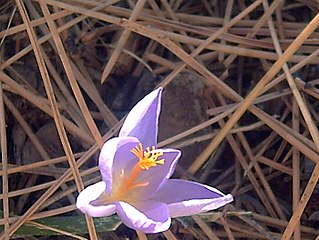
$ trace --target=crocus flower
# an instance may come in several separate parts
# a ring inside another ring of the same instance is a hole
[[[99,157],[99,166],[102,177],[102,181],[87,187],[78,196],[76,206],[84,213],[94,217],[108,216],[117,213],[124,224],[133,229],[147,233],[157,233],[167,230],[170,226],[172,217],[179,217],[197,214],[215,209],[225,205],[233,200],[231,195],[225,195],[217,189],[198,183],[184,180],[170,179],[181,154],[180,150],[170,149],[157,149],[158,118],[160,113],[160,107],[162,88],[158,88],[146,96],[134,106],[128,115],[120,131],[119,136],[109,140],[104,144]]]

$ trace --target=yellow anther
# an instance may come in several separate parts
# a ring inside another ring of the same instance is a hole
[[[158,164],[164,164],[165,160],[163,159],[157,159],[161,156],[163,156],[163,152],[158,150],[156,150],[155,146],[152,146],[152,151],[148,146],[145,150],[143,154],[143,148],[141,142],[140,144],[131,150],[131,152],[137,156],[139,160],[139,162],[138,164],[141,169],[145,170],[149,170],[150,167],[154,167]]]

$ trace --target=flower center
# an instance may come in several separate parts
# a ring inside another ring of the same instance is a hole
[[[152,167],[159,165],[157,164],[163,165],[166,159],[159,159],[159,157],[163,156],[163,152],[155,148],[153,145],[152,148],[148,147],[144,151],[141,143],[130,151],[138,158],[138,162],[134,166],[129,174],[125,173],[123,169],[120,175],[120,181],[118,185],[113,187],[113,191],[114,191],[110,197],[102,196],[100,200],[95,200],[95,204],[99,204],[102,202],[106,204],[116,201],[127,201],[133,199],[129,199],[128,194],[134,189],[147,186],[150,182],[144,182],[138,181],[138,177],[143,170],[148,170]]]
[[[148,170],[152,167],[158,166],[156,165],[159,164],[164,164],[165,159],[157,159],[161,156],[163,156],[163,152],[161,151],[156,150],[155,146],[152,146],[152,150],[148,146],[144,152],[143,149],[141,142],[139,145],[132,149],[131,150],[132,153],[137,156],[138,160],[138,161],[133,168],[127,178],[123,169],[121,176],[121,183],[119,186],[115,195],[120,198],[127,196],[128,193],[133,189],[135,189],[141,187],[146,186],[150,183],[146,182],[138,182],[137,179],[140,174],[143,170]]]

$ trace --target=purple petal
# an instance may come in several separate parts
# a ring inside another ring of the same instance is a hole
[[[103,181],[96,183],[87,187],[81,192],[80,193],[76,201],[76,207],[84,213],[89,215],[93,217],[109,216],[115,213],[115,204],[96,206],[92,205],[91,202],[95,200],[105,191],[106,187],[106,183]]]
[[[166,204],[158,202],[152,201],[142,202],[134,203],[134,206],[131,205],[125,202],[120,202],[116,203],[116,210],[118,215],[124,224],[133,229],[141,231],[145,233],[156,233],[165,231],[169,228],[171,223],[171,219],[169,216],[169,210]]]
[[[106,193],[110,195],[112,190],[113,181],[119,178],[122,170],[129,171],[136,162],[135,157],[130,151],[132,148],[138,146],[139,142],[136,138],[132,137],[118,137],[108,140],[103,146],[99,158],[99,166],[103,181],[105,181],[107,185]]]
[[[230,194],[226,195],[216,189],[212,187],[194,182],[182,180],[175,179],[171,179],[164,183],[152,199],[158,201],[168,204],[170,212],[170,217],[178,217],[198,214],[204,212],[216,209],[225,205],[233,201],[233,198]]]
[[[135,189],[132,195],[135,198],[142,200],[146,200],[152,197],[156,192],[160,186],[166,182],[168,178],[172,175],[175,169],[178,160],[181,154],[180,150],[170,149],[156,149],[163,152],[163,156],[158,159],[166,159],[163,165],[159,164],[154,167],[152,167],[148,170],[142,170],[137,180],[140,183],[148,183],[148,185],[146,186]]]
[[[131,151],[134,147],[138,146],[140,143],[137,138],[133,137],[125,137],[124,139],[119,146],[116,153],[115,153],[113,165],[113,173],[112,173],[114,184],[113,186],[118,184],[123,180],[119,177],[124,173],[127,176],[131,171],[138,161],[136,157]]]
[[[120,131],[119,136],[124,137],[130,136],[138,138],[142,142],[144,146],[156,146],[157,141],[158,125],[158,119],[160,112],[160,107],[162,88],[158,88],[144,97],[142,100],[137,103],[129,113]]]

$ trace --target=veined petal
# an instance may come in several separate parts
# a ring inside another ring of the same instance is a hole
[[[154,195],[161,185],[165,183],[174,171],[179,158],[181,154],[180,150],[172,149],[157,149],[157,151],[162,151],[163,155],[159,159],[165,159],[164,164],[159,164],[154,167],[152,167],[148,170],[143,170],[137,180],[141,183],[148,183],[147,186],[135,189],[132,195],[135,198],[142,200],[146,200],[150,198]]]
[[[178,217],[198,214],[219,208],[233,201],[233,198],[231,194],[226,195],[216,189],[212,187],[194,182],[182,180],[174,179],[170,179],[164,184],[160,188],[152,199],[158,201],[168,204],[170,212],[170,217]]]
[[[171,219],[169,216],[169,210],[166,204],[158,202],[152,201],[147,201],[145,202],[138,202],[133,206],[125,202],[120,202],[116,203],[116,207],[117,213],[120,218],[124,224],[133,229],[141,231],[145,233],[156,233],[165,231],[169,228],[171,223]]]
[[[108,216],[114,214],[116,208],[114,204],[97,206],[92,205],[91,202],[95,200],[105,191],[106,187],[106,183],[104,181],[100,181],[102,182],[99,182],[89,186],[82,191],[79,195],[76,202],[76,207],[84,213],[94,217]]]
[[[132,137],[116,137],[109,140],[103,145],[99,158],[99,166],[103,181],[105,181],[107,185],[106,193],[110,195],[112,190],[113,181],[114,181],[113,177],[119,177],[123,169],[129,171],[134,165],[136,161],[134,161],[135,156],[129,151],[133,148],[140,143],[136,138]]]
[[[138,138],[142,142],[144,146],[155,146],[157,142],[158,124],[158,119],[160,112],[160,107],[162,88],[158,88],[144,97],[142,100],[137,103],[129,113],[120,131],[119,136],[124,137],[130,136]]]

